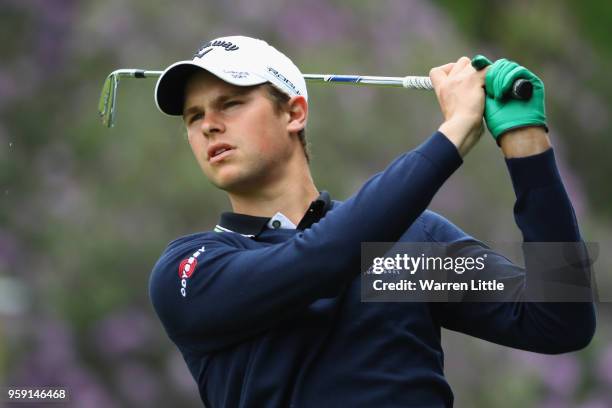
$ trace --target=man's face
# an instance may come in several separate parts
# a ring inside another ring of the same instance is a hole
[[[237,193],[258,190],[268,183],[282,177],[284,167],[295,150],[287,129],[289,118],[287,113],[277,113],[272,102],[267,95],[267,89],[260,87],[240,87],[229,84],[206,72],[202,71],[194,75],[189,81],[186,87],[183,117],[187,129],[189,143],[197,161],[205,174],[213,184],[224,190]]]

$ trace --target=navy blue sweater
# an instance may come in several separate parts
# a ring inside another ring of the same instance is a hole
[[[343,203],[333,202],[323,193],[310,207],[297,229],[267,229],[267,218],[225,213],[216,230],[182,237],[170,242],[153,269],[149,284],[151,301],[170,339],[178,346],[198,386],[206,407],[445,407],[453,405],[453,394],[444,377],[440,332],[442,327],[515,348],[545,353],[563,353],[587,346],[596,328],[593,303],[531,303],[519,302],[475,303],[365,303],[360,301],[360,242],[475,242],[469,249],[474,257],[488,252],[488,264],[497,262],[501,280],[525,276],[525,271],[482,245],[441,216],[425,209],[439,188],[462,162],[455,147],[441,133],[436,133],[413,151],[403,154]],[[561,181],[551,149],[533,157],[506,160],[517,197],[514,214],[525,241],[578,241],[580,237],[573,210]]]

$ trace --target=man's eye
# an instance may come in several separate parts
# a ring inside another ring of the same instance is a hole
[[[189,123],[192,123],[202,118],[203,116],[203,114],[201,113],[197,113],[193,115],[189,118]]]
[[[225,103],[224,106],[226,108],[228,108],[241,104],[241,101],[236,100],[232,100]]]

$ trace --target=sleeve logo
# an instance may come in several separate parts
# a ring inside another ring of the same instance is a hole
[[[187,281],[194,273],[197,265],[197,258],[205,251],[205,247],[202,246],[188,258],[182,261],[179,266],[178,273],[181,280],[181,285],[180,292],[183,297],[186,297]]]

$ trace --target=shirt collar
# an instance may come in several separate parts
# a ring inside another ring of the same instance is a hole
[[[271,218],[267,217],[261,217],[235,213],[233,212],[222,212],[219,222],[214,229],[217,232],[235,232],[247,237],[255,237],[267,228]],[[312,202],[302,219],[297,225],[297,229],[302,230],[309,228],[314,223],[319,221],[326,213],[333,206],[328,192],[322,191],[317,199]]]
[[[270,218],[266,225],[268,229],[297,229],[297,226],[287,217],[281,212],[277,212],[272,218]]]

